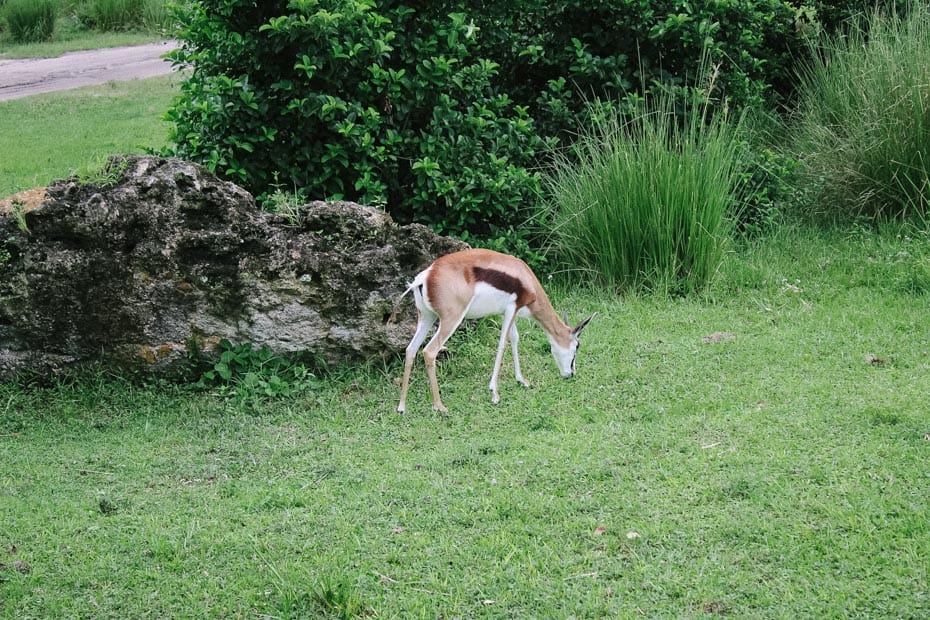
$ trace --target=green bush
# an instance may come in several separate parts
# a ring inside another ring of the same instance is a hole
[[[710,101],[685,106],[689,110],[682,119],[676,113],[682,103],[668,94],[644,100],[640,113],[627,120],[612,109],[592,116],[598,120],[581,136],[569,153],[562,154],[545,183],[554,198],[550,223],[552,252],[559,262],[579,271],[588,279],[620,289],[689,293],[705,286],[719,267],[732,232],[731,208],[739,201],[741,144],[740,122],[730,122],[723,114],[709,119],[706,114]]]
[[[736,232],[740,237],[749,238],[768,233],[785,223],[785,217],[792,208],[803,200],[803,194],[798,187],[801,166],[796,155],[784,146],[788,140],[784,119],[764,110],[754,109],[748,112],[744,120],[744,142],[741,147],[739,171],[741,190],[739,203],[734,205],[731,215],[736,226]]]
[[[799,176],[798,170],[800,165],[796,158],[781,149],[747,143],[742,151],[743,155],[740,161],[740,183],[743,188],[741,195],[742,203],[734,205],[732,216],[736,225],[738,234],[743,237],[754,237],[769,232],[782,223],[789,207],[797,202],[800,198],[794,190],[793,184]]]
[[[906,15],[917,3],[907,0],[809,0],[808,5],[818,26],[822,28],[825,34],[832,36],[846,31],[864,16],[868,15],[876,10],[886,11],[893,11],[902,16]]]
[[[781,0],[694,2],[690,0],[521,0],[492,0],[479,3],[466,0],[438,3],[430,11],[439,15],[451,5],[474,16],[481,29],[477,53],[498,62],[503,68],[494,81],[520,105],[526,105],[544,135],[565,137],[584,123],[585,101],[594,98],[615,100],[658,88],[682,90],[699,78],[703,62],[719,66],[718,89],[732,108],[782,102],[792,94],[794,68],[807,49],[803,42],[817,30],[805,26],[805,20],[817,19],[804,2]]]
[[[18,43],[36,42],[50,39],[54,31],[57,16],[55,3],[51,0],[8,0],[3,9],[9,31],[13,40]]]
[[[182,96],[170,113],[179,155],[202,162],[260,195],[269,192],[277,176],[288,187],[304,189],[310,198],[342,198],[386,207],[397,219],[422,221],[445,233],[490,237],[503,236],[535,200],[539,178],[532,170],[535,155],[546,147],[526,110],[491,85],[499,65],[474,55],[477,31],[471,20],[456,12],[430,21],[404,5],[363,0],[303,0],[254,3],[246,0],[194,1],[181,21],[186,24],[174,60],[195,68],[182,86]]]
[[[795,132],[795,148],[805,163],[806,181],[815,188],[811,210],[833,221],[846,221],[859,217],[880,219],[926,213],[930,202],[930,114],[930,14],[916,9],[905,16],[875,14],[870,20],[861,21],[845,37],[834,37],[803,75],[799,108]]]

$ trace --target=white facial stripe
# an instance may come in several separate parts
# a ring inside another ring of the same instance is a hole
[[[557,364],[560,373],[562,377],[571,377],[574,373],[575,360],[578,341],[573,337],[568,348],[561,347],[557,342],[550,338],[551,348],[553,356]]]

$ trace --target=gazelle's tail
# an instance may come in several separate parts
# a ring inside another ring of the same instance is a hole
[[[386,322],[386,324],[390,324],[396,322],[397,315],[402,301],[405,296],[413,289],[416,283],[415,282],[408,285],[404,292],[396,300],[391,313]]]

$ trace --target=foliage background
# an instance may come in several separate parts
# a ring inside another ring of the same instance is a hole
[[[807,53],[806,40],[816,32],[812,8],[785,0],[702,2],[637,0],[484,2],[450,1],[295,0],[255,3],[244,0],[198,0],[182,7],[182,46],[173,60],[193,69],[172,112],[177,154],[204,163],[262,196],[282,186],[313,198],[339,197],[384,206],[397,220],[426,222],[438,231],[513,250],[527,249],[526,222],[537,212],[540,170],[549,149],[570,140],[587,118],[587,103],[596,98],[633,108],[645,92],[657,90],[689,91],[702,66],[717,64],[719,72],[717,99],[720,106],[769,105],[791,98],[793,66]]]

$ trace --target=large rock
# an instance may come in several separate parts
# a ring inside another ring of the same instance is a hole
[[[0,206],[0,381],[25,370],[46,375],[90,360],[140,369],[156,374],[171,374],[182,368],[191,352],[215,350],[221,339],[267,347],[278,354],[307,354],[326,364],[392,355],[404,347],[412,333],[416,317],[408,297],[396,321],[387,321],[411,277],[438,256],[465,247],[461,242],[438,236],[422,225],[399,226],[382,211],[346,202],[307,204],[289,218],[260,211],[249,193],[189,162],[153,157],[131,157],[110,161],[110,179],[102,184],[67,180],[51,184],[35,208],[14,200]]]

